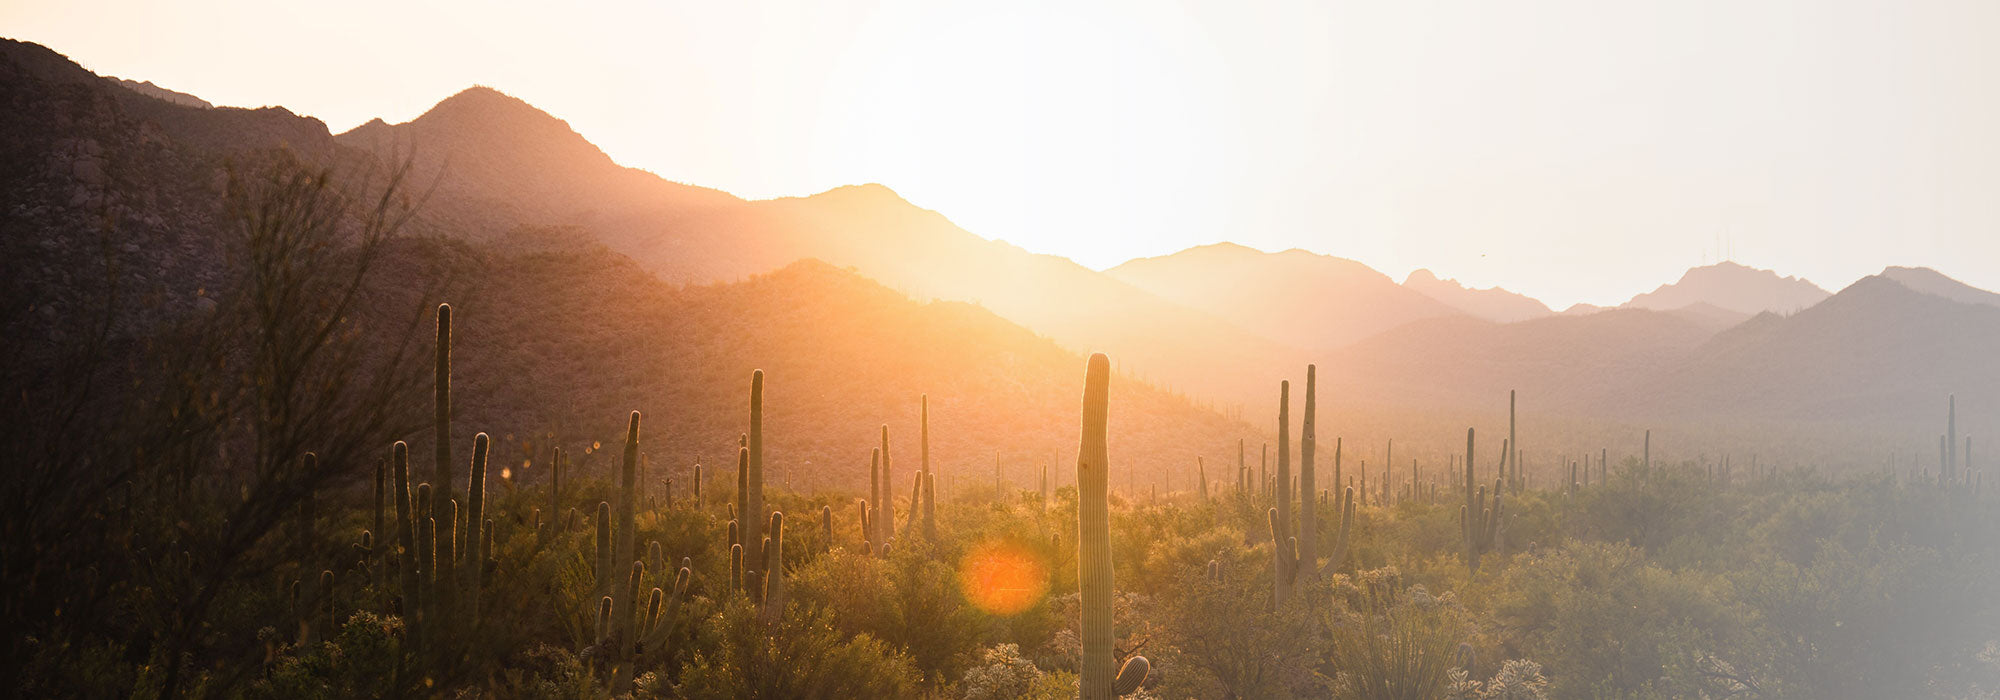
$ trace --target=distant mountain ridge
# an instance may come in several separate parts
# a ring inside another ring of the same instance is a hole
[[[1451,279],[1440,279],[1428,269],[1418,269],[1407,276],[1402,285],[1478,318],[1501,323],[1529,320],[1549,316],[1554,313],[1546,304],[1534,298],[1498,287],[1474,290]]]
[[[1230,242],[1190,248],[1171,255],[1133,260],[1105,271],[1107,275],[1170,300],[1224,318],[1230,318],[1253,331],[1283,344],[1315,350],[1335,349],[1417,320],[1460,314],[1457,309],[1405,286],[1357,261],[1293,249],[1270,254]]]
[[[22,108],[0,116],[0,127],[20,138],[0,144],[14,170],[0,173],[22,215],[0,222],[1,286],[10,300],[49,299],[77,287],[74,271],[94,262],[93,213],[103,210],[140,238],[112,249],[120,267],[176,309],[214,277],[218,189],[230,157],[266,149],[285,148],[315,163],[385,163],[388,156],[412,154],[415,183],[438,183],[422,214],[424,230],[489,255],[517,255],[524,241],[555,249],[600,245],[666,285],[693,288],[750,280],[809,259],[915,299],[992,313],[1070,351],[1107,350],[1124,372],[1261,417],[1282,378],[1300,379],[1306,362],[1318,362],[1329,396],[1323,409],[1357,416],[1398,405],[1418,416],[1490,404],[1507,387],[1533,395],[1536,409],[1600,423],[1698,421],[1725,414],[1735,420],[1847,421],[1878,426],[1930,420],[1932,393],[1956,390],[1968,417],[2000,403],[1999,368],[1978,350],[1990,339],[1996,296],[1926,269],[1890,268],[1833,296],[1800,279],[1729,263],[1698,269],[1618,309],[1499,323],[1438,299],[1354,261],[1297,250],[1268,253],[1226,243],[1130,263],[1103,273],[973,234],[879,185],[854,185],[809,196],[752,201],[619,165],[562,121],[495,90],[469,89],[404,125],[373,122],[336,136],[315,119],[280,109],[201,108],[149,97],[97,77],[39,46],[10,42],[0,47],[0,93]],[[43,313],[59,319],[72,305],[17,303],[0,320],[26,321],[34,338]],[[916,352],[912,356],[973,372],[980,368]],[[597,284],[596,274],[582,269],[572,284]],[[1015,362],[1006,355],[979,355],[980,361]]]

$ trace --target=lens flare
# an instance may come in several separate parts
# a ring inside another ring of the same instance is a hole
[[[973,546],[960,563],[958,575],[961,588],[967,600],[983,611],[997,615],[1014,615],[1031,607],[1048,592],[1048,565],[1032,548],[1021,542],[1010,540],[992,540]]]

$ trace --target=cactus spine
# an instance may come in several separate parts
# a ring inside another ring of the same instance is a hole
[[[1137,667],[1126,666],[1137,679],[1131,681],[1126,674],[1117,674],[1112,613],[1114,583],[1110,545],[1108,507],[1108,462],[1107,437],[1109,361],[1103,354],[1092,354],[1087,365],[1077,469],[1078,499],[1078,553],[1081,608],[1082,657],[1080,667],[1080,700],[1108,700],[1118,695],[1121,688],[1137,689],[1148,669],[1141,657]]]

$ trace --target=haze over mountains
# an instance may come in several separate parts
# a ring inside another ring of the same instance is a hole
[[[1265,433],[1277,383],[1316,361],[1331,397],[1321,410],[1358,426],[1381,410],[1415,416],[1503,411],[1505,391],[1518,388],[1532,410],[1616,428],[1726,416],[1756,422],[1928,425],[1954,391],[1965,423],[2000,420],[1999,297],[1927,269],[1893,268],[1832,294],[1807,281],[1728,262],[1702,267],[1612,310],[1554,312],[1537,300],[1499,288],[1474,290],[1419,269],[1401,283],[1356,261],[1299,250],[1267,253],[1227,242],[1134,261],[1101,272],[975,234],[879,185],[854,185],[804,197],[752,200],[623,167],[557,118],[492,89],[468,88],[406,124],[375,121],[336,136],[316,120],[279,109],[206,108],[194,97],[99,79],[40,46],[9,41],[0,51],[0,96],[7,99],[4,185],[21,195],[5,224],[7,327],[48,332],[43,310],[74,305],[95,212],[113,206],[131,245],[117,253],[174,309],[185,309],[219,263],[214,184],[228,158],[280,146],[317,162],[354,164],[409,157],[417,183],[435,183],[417,230],[463,244],[488,267],[520,277],[535,268],[520,261],[566,249],[603,250],[560,266],[574,283],[648,287],[647,328],[673,328],[672,309],[684,304],[716,323],[744,323],[722,309],[823,309],[813,323],[754,345],[661,346],[706,369],[674,378],[728,384],[748,354],[781,367],[776,348],[808,353],[837,338],[848,361],[865,362],[868,335],[882,334],[895,360],[935,368],[925,385],[961,386],[939,378],[970,373],[963,388],[994,391],[998,375],[1034,392],[1055,391],[1078,351],[1105,351],[1126,371],[1193,399],[1148,398],[1149,431],[1189,425],[1220,442],[1235,424],[1199,406],[1213,403]],[[914,307],[983,317],[981,333],[1036,357],[951,341],[951,328],[868,327],[869,318],[813,302],[875,284],[918,302],[938,300],[976,304]],[[807,374],[818,409],[838,411],[842,368],[818,364]],[[596,347],[651,342],[652,334],[573,327]],[[772,295],[749,304],[702,306],[696,287]],[[495,291],[535,314],[556,313],[553,301]],[[732,387],[694,404],[724,412]],[[518,282],[560,297],[558,278]],[[600,308],[586,316],[615,329],[620,315]],[[569,358],[575,380],[634,369],[582,370]],[[659,354],[623,356],[641,367],[665,366]],[[525,374],[547,359],[511,352]],[[671,332],[706,337],[714,328],[675,327]],[[616,290],[598,290],[595,304],[614,305]],[[779,270],[782,283],[744,281]],[[1047,426],[1015,426],[1022,436]]]

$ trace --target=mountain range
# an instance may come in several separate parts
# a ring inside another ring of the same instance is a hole
[[[2000,334],[2000,297],[1924,268],[1891,268],[1832,294],[1807,281],[1730,262],[1702,267],[1612,309],[1574,307],[1557,314],[1538,300],[1502,289],[1472,289],[1420,269],[1399,282],[1356,261],[1296,249],[1270,253],[1224,242],[1098,270],[979,236],[879,185],[860,184],[802,197],[752,200],[622,166],[559,119],[491,88],[468,88],[405,124],[372,121],[342,134],[281,108],[220,108],[160,87],[102,78],[33,43],[0,46],[2,184],[19,196],[4,224],[6,327],[30,333],[57,333],[64,312],[79,305],[104,213],[120,221],[111,255],[170,312],[193,305],[197,289],[219,282],[218,185],[245,155],[279,147],[317,163],[380,171],[402,161],[430,191],[414,230],[468,247],[491,274],[516,280],[493,288],[521,318],[562,318],[580,348],[650,346],[595,363],[576,348],[540,357],[509,349],[510,376],[535,376],[547,366],[565,366],[569,383],[522,382],[502,405],[529,401],[530,390],[577,394],[576,405],[614,404],[621,391],[700,384],[686,409],[728,418],[687,422],[687,440],[724,450],[737,417],[727,410],[749,366],[798,366],[813,409],[838,413],[857,396],[865,414],[907,409],[913,393],[932,391],[934,403],[966,399],[946,389],[994,393],[969,414],[995,417],[1022,464],[1046,447],[1025,436],[1058,430],[1079,352],[1107,351],[1145,399],[1143,435],[1198,434],[1204,450],[1264,435],[1279,378],[1302,379],[1302,364],[1319,364],[1328,415],[1371,430],[1430,431],[1440,416],[1489,425],[1512,388],[1539,414],[1626,435],[1637,425],[1729,423],[1753,438],[1758,425],[1867,426],[1901,435],[1938,421],[1944,394],[1958,392],[1961,422],[2000,420],[2000,368],[1990,358]],[[845,441],[877,419],[855,417],[801,445],[800,461],[852,463]],[[831,360],[931,368],[917,380],[838,365]],[[831,301],[848,297],[900,309],[896,324]],[[1141,462],[1184,465],[1189,453],[1134,445]],[[724,329],[762,339],[657,344],[660,333],[719,338]],[[615,310],[619,294],[645,294],[644,325]],[[593,291],[591,310],[567,309],[564,283]],[[793,319],[788,329],[758,330],[741,315]],[[542,278],[531,262],[562,257],[561,277]],[[1027,421],[1001,417],[1008,401],[1035,407]],[[652,377],[681,352],[692,366]],[[841,346],[821,362],[785,357]],[[551,416],[521,409],[520,431]],[[913,320],[949,316],[982,330]],[[1007,451],[998,441],[962,445],[968,451]],[[871,393],[863,380],[899,388],[897,395]],[[1602,436],[1576,427],[1578,449]]]

